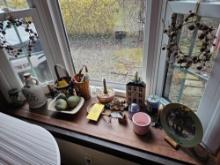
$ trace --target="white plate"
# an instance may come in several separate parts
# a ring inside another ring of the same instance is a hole
[[[56,98],[54,99],[50,102],[49,102],[48,106],[48,110],[52,111],[57,112],[68,114],[75,114],[80,110],[83,105],[85,101],[83,97],[80,97],[80,101],[76,107],[74,109],[65,111],[56,110],[55,106]]]

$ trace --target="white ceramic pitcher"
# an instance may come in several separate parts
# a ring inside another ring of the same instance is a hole
[[[39,85],[39,81],[35,78],[32,77],[30,73],[25,73],[24,75],[25,83],[23,89],[22,87],[22,91],[24,95],[25,96],[30,108],[33,109],[39,108],[43,106],[47,103],[47,100],[44,93],[42,89]]]

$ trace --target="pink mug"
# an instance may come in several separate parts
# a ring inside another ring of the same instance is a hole
[[[149,131],[151,122],[151,117],[147,114],[143,112],[138,112],[134,114],[132,118],[133,125],[133,129],[135,133],[139,135],[143,135],[147,133]]]

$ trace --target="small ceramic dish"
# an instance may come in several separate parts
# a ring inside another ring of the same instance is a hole
[[[76,107],[75,108],[63,111],[57,110],[55,107],[56,98],[51,101],[48,105],[48,110],[57,112],[61,113],[70,114],[72,115],[77,113],[81,108],[83,105],[85,101],[83,97],[82,98],[81,96],[80,101]]]
[[[97,99],[98,99],[100,103],[105,104],[110,103],[114,98],[115,94],[114,90],[110,89],[108,89],[108,94],[104,94],[103,91],[99,91],[97,95]]]
[[[147,114],[143,112],[139,112],[135,113],[132,117],[133,127],[134,132],[139,135],[143,135],[149,132],[151,121],[151,117]]]
[[[202,139],[203,135],[203,128],[200,120],[196,114],[188,107],[182,104],[176,103],[171,103],[167,105],[166,105],[160,114],[160,118],[161,124],[164,130],[170,138],[171,138],[178,144],[183,147],[190,148],[188,147],[193,147],[200,143]]]

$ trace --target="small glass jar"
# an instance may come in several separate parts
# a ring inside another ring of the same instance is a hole
[[[11,105],[16,106],[14,107],[19,107],[23,105],[24,105],[24,104],[26,100],[24,96],[21,91],[16,88],[12,88],[14,89],[10,89],[8,92],[8,96],[9,95],[11,101]]]
[[[152,95],[148,97],[147,100],[147,104],[148,110],[151,112],[149,113],[155,114],[159,111],[158,110],[160,103],[160,97],[153,95]]]
[[[128,116],[130,120],[132,120],[132,116],[136,113],[140,111],[140,106],[139,105],[135,103],[131,103],[131,104],[128,108]]]

